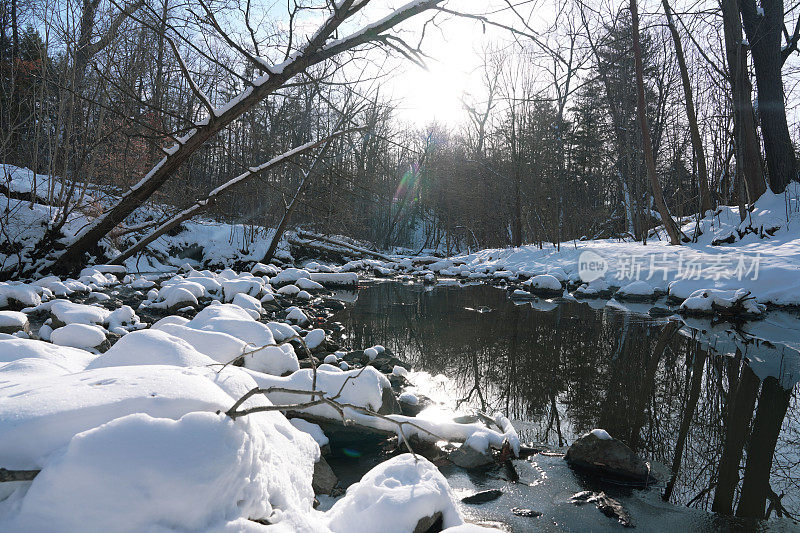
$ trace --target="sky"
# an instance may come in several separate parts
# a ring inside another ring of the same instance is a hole
[[[461,17],[448,16],[443,18],[439,30],[429,27],[422,43],[422,51],[428,56],[425,60],[427,70],[409,61],[402,61],[383,87],[398,101],[398,118],[415,126],[422,127],[434,121],[454,126],[466,121],[467,117],[461,101],[463,96],[471,96],[480,101],[482,93],[482,85],[480,80],[483,51],[486,47],[512,43],[513,38],[507,30],[483,25],[480,21]],[[460,0],[445,4],[449,8],[462,10],[469,13],[491,13],[507,5],[503,0]],[[419,25],[431,16],[422,13],[413,24],[409,24],[408,40],[419,37]],[[491,14],[490,20],[510,25],[516,22],[514,15],[502,11]]]

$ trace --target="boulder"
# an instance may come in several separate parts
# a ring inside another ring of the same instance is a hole
[[[400,414],[402,411],[401,407],[391,387],[386,387],[382,389],[382,403],[378,413],[383,415],[390,414]]]
[[[28,334],[30,334],[30,324],[27,315],[18,311],[0,311],[0,333],[12,334],[18,331],[23,331]]]
[[[432,533],[442,531],[442,513],[438,511],[431,516],[421,517],[413,531],[413,533]]]
[[[612,437],[602,429],[595,429],[576,440],[569,448],[564,458],[571,466],[599,473],[608,476],[623,479],[646,482],[652,480],[649,464],[643,460],[624,443]]]
[[[489,455],[480,452],[469,446],[463,445],[452,451],[448,456],[449,461],[462,468],[469,469],[482,467],[494,463],[493,458]]]
[[[338,483],[338,479],[328,463],[322,456],[314,465],[314,468],[312,480],[312,485],[315,495],[329,495]]]

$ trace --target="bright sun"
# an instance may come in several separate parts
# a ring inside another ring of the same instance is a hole
[[[430,57],[426,60],[427,70],[409,63],[402,66],[391,82],[393,92],[399,101],[398,118],[421,127],[434,121],[450,125],[454,125],[463,121],[466,117],[461,100],[465,95],[481,93],[481,87],[474,85],[477,78],[475,73],[482,61],[479,52],[481,39],[476,38],[481,35],[478,28],[478,35],[472,35],[467,30],[448,35],[446,39],[439,36],[426,41],[425,48]],[[469,28],[472,24],[463,24],[459,29]]]

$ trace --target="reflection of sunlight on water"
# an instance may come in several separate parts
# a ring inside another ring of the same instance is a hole
[[[419,413],[418,417],[430,420],[450,420],[456,414],[462,414],[465,410],[456,408],[456,400],[462,387],[443,374],[431,375],[430,373],[421,371],[417,372],[411,371],[406,378],[414,385],[406,390],[418,395],[423,395],[431,399],[434,404]]]

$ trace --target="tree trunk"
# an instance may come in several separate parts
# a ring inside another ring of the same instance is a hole
[[[664,9],[674,45],[683,87],[687,117],[689,125],[691,141],[697,163],[698,179],[700,194],[700,209],[701,215],[712,209],[712,205],[709,190],[707,165],[695,109],[689,75],[682,46],[678,32],[673,20],[671,9],[668,0],[661,0]]]
[[[790,181],[797,178],[796,159],[788,128],[786,113],[782,75],[783,58],[781,48],[781,33],[784,21],[784,4],[782,0],[762,0],[763,16],[758,13],[755,0],[740,0],[739,6],[745,31],[750,45],[756,77],[758,96],[758,108],[767,164],[769,187],[775,193],[782,193]]]
[[[754,202],[766,191],[766,184],[760,146],[756,130],[756,121],[751,99],[752,89],[747,69],[746,50],[742,44],[742,26],[739,11],[738,0],[721,0],[724,35],[728,68],[729,81],[732,93],[735,152],[737,172],[743,175],[750,203]]]
[[[300,197],[304,194],[305,190],[310,183],[309,178],[330,146],[332,138],[328,138],[320,152],[315,158],[308,170],[303,173],[303,176],[297,190],[285,212],[278,226],[267,251],[262,260],[263,263],[269,263],[273,257],[279,243],[299,202]]]
[[[642,52],[639,34],[639,20],[637,4],[637,0],[630,0],[630,6],[632,21],[632,35],[635,63],[637,90],[637,110],[638,120],[642,136],[642,142],[647,172],[651,187],[654,200],[662,219],[666,231],[673,246],[681,244],[680,233],[670,214],[663,197],[662,189],[657,176],[651,138],[646,115],[646,107],[643,76]]]

